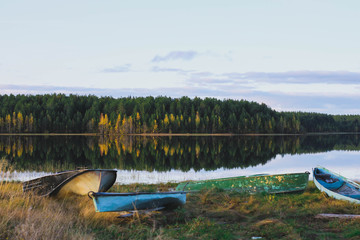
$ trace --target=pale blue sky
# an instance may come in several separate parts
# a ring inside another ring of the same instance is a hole
[[[146,1],[37,1],[14,0],[0,2],[0,94],[36,94],[60,92],[65,93],[107,95],[116,97],[127,96],[153,96],[164,95],[173,97],[190,96],[242,99],[261,102],[277,110],[306,111],[339,114],[360,114],[360,30],[360,2],[320,0],[304,1],[261,0],[257,1]]]

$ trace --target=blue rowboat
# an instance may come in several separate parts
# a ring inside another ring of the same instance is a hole
[[[94,204],[96,212],[110,212],[131,211],[151,209],[173,209],[183,205],[186,203],[186,192],[180,191],[178,192],[158,192],[154,193],[148,192],[124,193],[111,193],[93,192],[89,192],[89,197],[93,199]]]
[[[360,185],[344,177],[325,168],[319,166],[313,169],[314,182],[319,190],[336,199],[349,201],[351,202],[360,204]]]

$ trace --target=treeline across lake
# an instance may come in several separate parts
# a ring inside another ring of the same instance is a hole
[[[98,133],[102,135],[115,135],[141,133],[232,133],[236,134],[257,133],[272,133],[287,134],[313,132],[360,132],[360,115],[334,115],[314,113],[294,112],[277,112],[263,104],[241,100],[221,100],[210,98],[205,99],[184,97],[179,98],[161,97],[130,97],[120,98],[70,95],[58,94],[46,95],[0,95],[0,133]]]

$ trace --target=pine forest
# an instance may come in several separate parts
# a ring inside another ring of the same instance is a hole
[[[127,97],[119,98],[105,97],[56,94],[47,95],[0,95],[0,133],[96,133],[102,135],[142,134],[151,133],[205,133],[210,134],[221,133],[244,134],[287,134],[310,133],[339,132],[359,132],[360,120],[360,115],[334,115],[317,113],[295,112],[277,112],[266,105],[244,100],[233,100],[229,99],[221,100],[213,98],[194,98],[184,97],[178,98],[162,97]]]

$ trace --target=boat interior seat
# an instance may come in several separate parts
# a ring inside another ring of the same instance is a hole
[[[331,174],[319,173],[315,173],[316,178],[319,179],[323,180],[332,179]]]
[[[338,189],[342,187],[343,186],[345,182],[341,180],[337,179],[332,179],[335,181],[328,181],[321,179],[317,179],[319,183],[325,187],[326,188],[333,191]]]
[[[329,183],[333,183],[338,181],[342,181],[338,178],[333,176],[334,175],[328,174],[315,174],[316,178],[319,180],[325,181],[325,182]]]

